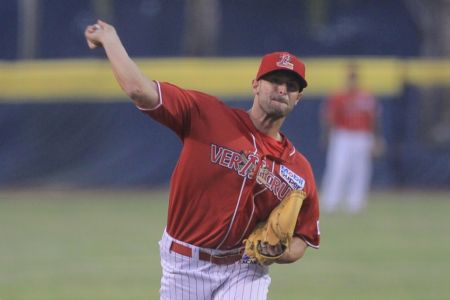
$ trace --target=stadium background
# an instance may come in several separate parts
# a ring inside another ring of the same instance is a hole
[[[250,83],[256,72],[259,55],[284,48],[302,57],[308,65],[307,75],[310,83],[301,106],[283,129],[311,161],[318,179],[322,175],[325,151],[319,140],[318,109],[326,93],[343,85],[346,60],[356,59],[362,67],[364,85],[378,95],[383,105],[382,132],[387,142],[387,154],[375,162],[374,187],[430,187],[447,188],[450,184],[450,139],[448,91],[450,63],[448,57],[432,56],[423,57],[420,30],[403,1],[320,1],[322,8],[314,1],[283,1],[282,5],[269,1],[261,1],[256,11],[252,1],[216,1],[220,14],[214,38],[210,38],[213,47],[191,48],[186,41],[196,36],[185,27],[188,1],[30,1],[38,4],[36,20],[28,24],[19,4],[26,1],[3,1],[1,11],[2,28],[0,56],[1,139],[0,186],[16,185],[83,187],[114,186],[150,186],[167,184],[181,144],[163,128],[150,122],[134,108],[120,91],[104,59],[103,51],[88,51],[83,35],[83,29],[100,15],[115,25],[126,46],[147,74],[153,78],[173,82],[184,87],[210,92],[234,106],[249,107],[251,98]],[[30,33],[19,33],[26,24],[35,28],[34,44],[29,45]]]
[[[247,108],[252,101],[250,85],[262,54],[272,51],[288,50],[306,61],[308,85],[303,101],[282,129],[310,160],[319,184],[324,170],[325,150],[320,140],[319,109],[327,93],[344,85],[345,64],[352,59],[361,67],[363,85],[377,95],[383,106],[381,129],[387,143],[385,154],[375,161],[372,197],[369,212],[353,219],[336,215],[324,220],[325,248],[304,262],[305,270],[274,268],[280,278],[312,275],[305,285],[323,292],[319,299],[348,299],[380,299],[378,286],[391,293],[386,299],[445,299],[450,291],[438,283],[446,278],[450,243],[442,237],[450,231],[444,215],[449,212],[450,162],[450,67],[449,2],[444,0],[426,1],[287,0],[283,1],[255,0],[128,0],[2,0],[0,7],[0,218],[0,299],[121,299],[119,287],[133,299],[147,299],[149,282],[158,287],[157,250],[153,248],[148,261],[145,245],[157,238],[162,228],[167,185],[181,145],[176,137],[135,109],[116,84],[102,50],[88,51],[83,34],[84,28],[99,17],[114,24],[130,54],[149,77],[216,94],[230,105]],[[105,261],[132,265],[125,274],[136,272],[142,291],[134,293],[136,286],[125,288],[119,283],[118,266],[105,267]],[[368,267],[380,273],[367,276],[377,284],[347,292],[359,279],[348,274],[359,274]],[[365,240],[351,258],[343,244],[354,243],[346,237],[364,238],[360,225],[371,233],[374,242]],[[383,268],[392,268],[392,262],[398,269],[400,286],[398,290],[383,280]],[[114,243],[94,247],[98,241],[110,236],[106,227],[102,231],[98,220],[112,226],[118,235]],[[373,265],[352,265],[359,256],[371,256],[373,249],[388,251],[384,256],[373,258]],[[109,272],[109,292],[99,287],[94,288],[82,280],[103,278]],[[125,238],[131,240],[144,258],[129,249],[119,248]],[[68,261],[70,277],[54,265]],[[67,238],[75,227],[81,228],[68,244],[75,246],[68,251]],[[157,221],[157,230],[147,238],[146,231]],[[286,287],[293,295],[278,299],[298,299],[294,289]],[[416,237],[427,242],[422,248],[415,246]],[[282,295],[274,275],[275,295]],[[41,274],[41,280],[29,274],[32,269]],[[415,232],[406,231],[404,222],[423,221],[406,225]],[[148,206],[148,199],[154,199],[158,207]],[[423,272],[413,281],[410,277],[415,272]],[[380,220],[393,226],[378,227]],[[90,240],[82,239],[89,233],[96,236]],[[54,292],[70,285],[70,291]],[[147,275],[152,262],[154,275]],[[336,278],[340,278],[342,286],[337,287]],[[437,245],[432,252],[426,245]],[[79,271],[72,265],[81,262]],[[124,252],[114,253],[115,247]]]

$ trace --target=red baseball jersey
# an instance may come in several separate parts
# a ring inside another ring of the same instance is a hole
[[[227,250],[242,246],[242,242],[255,227],[257,223],[266,219],[274,207],[293,189],[305,190],[307,197],[303,204],[295,230],[295,234],[304,239],[309,246],[318,248],[320,239],[319,232],[319,205],[316,187],[311,166],[304,156],[298,152],[286,137],[280,142],[259,132],[253,124],[247,112],[229,107],[215,97],[196,91],[183,89],[171,84],[157,82],[161,102],[155,109],[143,111],[154,119],[173,130],[181,140],[183,144],[179,159],[172,175],[169,202],[167,232],[176,239],[201,247]]]
[[[359,131],[374,132],[376,113],[376,101],[372,94],[359,90],[343,92],[332,95],[328,100],[326,107],[326,117],[331,127],[335,128]]]

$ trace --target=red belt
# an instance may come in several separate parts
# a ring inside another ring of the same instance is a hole
[[[203,251],[199,250],[199,260],[206,261],[216,264],[221,265],[226,265],[231,264],[238,261],[242,259],[243,249],[237,253],[228,255],[213,255]],[[192,257],[192,249],[189,247],[178,243],[173,240],[170,247],[170,251],[189,257]]]

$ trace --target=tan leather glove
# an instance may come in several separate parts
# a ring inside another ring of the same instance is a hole
[[[291,241],[302,203],[306,197],[306,192],[298,190],[293,190],[282,200],[278,206],[273,209],[266,221],[258,225],[244,242],[246,255],[263,265],[269,265],[279,258],[289,246]],[[274,254],[273,251],[278,244],[282,244],[279,253]],[[272,251],[268,251],[269,247]]]

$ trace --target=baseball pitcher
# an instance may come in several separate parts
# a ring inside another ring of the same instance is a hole
[[[307,160],[280,130],[285,119],[299,102],[307,85],[305,78],[305,65],[295,56],[287,52],[270,53],[263,57],[255,78],[250,84],[254,98],[252,107],[247,111],[228,107],[217,98],[201,92],[185,89],[169,83],[150,80],[144,76],[128,55],[114,28],[105,22],[100,21],[86,28],[85,35],[90,48],[103,47],[118,83],[140,111],[173,131],[182,141],[183,147],[171,179],[167,225],[160,242],[162,273],[160,299],[266,299],[271,279],[268,274],[269,265],[273,263],[293,263],[303,256],[307,247],[318,248],[320,239],[319,226],[319,202],[312,169]]]

